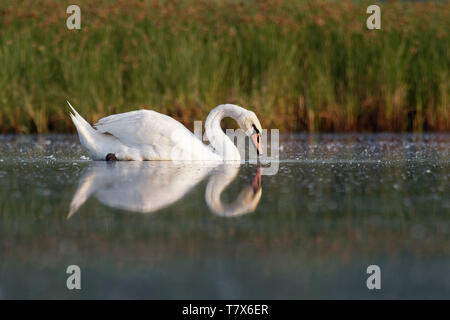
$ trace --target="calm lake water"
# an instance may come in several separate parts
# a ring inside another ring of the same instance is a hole
[[[75,136],[0,136],[0,298],[150,298],[233,299],[366,298],[450,298],[450,134],[380,135],[302,135],[282,135],[279,168],[277,175],[262,175],[256,164],[236,166],[183,165],[165,162],[123,163],[91,162]],[[367,267],[373,263],[381,268],[381,290],[367,290]],[[68,290],[66,268],[74,264],[81,268],[81,290]]]

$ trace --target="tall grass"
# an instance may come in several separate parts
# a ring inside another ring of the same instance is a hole
[[[169,114],[191,126],[194,120],[204,119],[211,108],[225,102],[236,103],[256,111],[264,127],[275,127],[286,130],[333,131],[362,131],[449,130],[449,57],[450,2],[413,3],[393,2],[380,4],[382,11],[382,30],[366,30],[367,3],[346,1],[143,1],[76,1],[82,12],[82,30],[67,30],[66,25],[66,7],[74,1],[24,0],[19,5],[0,0],[0,132],[67,132],[73,130],[65,103],[67,98],[90,122],[108,114],[145,107]]]

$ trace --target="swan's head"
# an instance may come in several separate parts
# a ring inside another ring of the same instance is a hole
[[[257,151],[258,155],[262,155],[261,143],[261,139],[262,127],[255,113],[251,111],[246,110],[246,111],[240,118],[238,122],[241,128],[245,133],[245,134],[251,138],[251,140]]]

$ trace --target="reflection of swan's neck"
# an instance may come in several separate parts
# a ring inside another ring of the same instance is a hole
[[[211,144],[219,155],[225,160],[240,160],[240,156],[239,151],[234,144],[230,139],[223,131],[220,125],[221,120],[226,117],[230,117],[238,121],[239,119],[246,110],[236,105],[228,104],[223,104],[225,105],[220,105],[212,110],[209,114],[206,120],[205,125],[205,132],[207,137]]]
[[[208,206],[215,214],[224,217],[233,217],[242,215],[249,212],[253,212],[258,204],[261,197],[262,191],[260,185],[255,189],[253,189],[252,185],[246,185],[241,191],[236,200],[230,203],[224,203],[221,199],[221,194],[236,177],[239,170],[239,166],[234,166],[226,165],[223,170],[212,175],[207,185],[205,193],[205,199]]]
[[[205,199],[209,207],[217,214],[222,215],[226,215],[225,213],[226,211],[223,204],[221,200],[221,195],[224,190],[235,178],[239,170],[239,167],[229,166],[228,165],[223,168],[223,172],[217,173],[212,175],[209,180],[205,192]]]

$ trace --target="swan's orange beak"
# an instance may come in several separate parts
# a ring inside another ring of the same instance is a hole
[[[255,133],[251,135],[251,139],[254,145],[257,150],[257,154],[260,155],[262,155],[262,152],[260,142],[260,137],[259,133]]]

